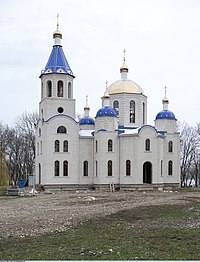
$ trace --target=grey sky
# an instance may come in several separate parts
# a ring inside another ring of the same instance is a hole
[[[56,15],[60,13],[60,29],[63,34],[62,45],[71,68],[76,77],[74,81],[74,96],[76,100],[77,113],[83,113],[83,108],[85,104],[85,97],[88,93],[92,118],[101,106],[101,98],[105,90],[106,79],[109,85],[120,78],[119,69],[123,61],[123,49],[126,48],[126,62],[129,67],[129,78],[139,84],[143,89],[148,98],[148,123],[152,125],[156,115],[162,108],[162,99],[164,95],[164,87],[167,86],[167,95],[170,101],[169,107],[175,114],[178,120],[187,122],[193,125],[200,121],[200,95],[199,91],[200,79],[200,0],[78,0],[5,0],[0,0],[0,87],[1,91],[0,110],[0,121],[11,125],[15,119],[25,111],[31,112],[37,109],[40,98],[40,71],[45,67],[53,45],[52,33],[56,28]]]

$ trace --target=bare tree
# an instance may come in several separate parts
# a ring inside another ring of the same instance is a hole
[[[179,127],[181,138],[181,186],[187,186],[188,181],[190,181],[189,183],[190,185],[192,181],[194,178],[196,186],[198,185],[197,179],[197,175],[198,169],[197,171],[198,166],[199,158],[200,138],[198,132],[198,126],[196,127],[192,127],[188,125],[188,124],[184,122],[185,123],[179,123]]]

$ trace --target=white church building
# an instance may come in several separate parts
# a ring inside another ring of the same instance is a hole
[[[89,114],[90,109],[87,99],[84,111],[84,116],[78,120],[76,119],[75,104],[76,100],[73,95],[75,77],[65,56],[61,43],[62,34],[57,23],[57,30],[53,33],[54,43],[53,48],[47,63],[40,76],[41,82],[41,100],[39,104],[39,119],[36,137],[36,183],[42,185],[46,188],[77,189],[85,189],[89,188],[97,189],[143,190],[148,189],[157,190],[174,189],[180,186],[180,136],[176,129],[176,119],[174,113],[168,109],[169,99],[165,96],[162,101],[163,109],[155,116],[155,126],[147,125],[147,98],[142,88],[137,84],[128,78],[128,67],[124,61],[120,69],[121,79],[116,81],[102,91],[102,107],[97,112],[93,119]]]

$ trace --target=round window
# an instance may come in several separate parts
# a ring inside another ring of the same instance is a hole
[[[60,107],[57,109],[58,113],[63,113],[64,111],[65,110],[61,107]]]

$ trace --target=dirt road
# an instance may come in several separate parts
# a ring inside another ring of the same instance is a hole
[[[158,205],[181,203],[185,203],[189,198],[194,197],[200,200],[200,192],[150,192],[145,193],[143,192],[97,192],[82,192],[72,193],[66,192],[51,194],[41,193],[31,197],[0,197],[0,238],[11,236],[23,237],[27,236],[43,234],[43,233],[56,231],[60,232],[66,230],[66,227],[70,226],[71,224],[97,216],[102,216],[116,212],[120,210],[134,208],[139,206]]]

